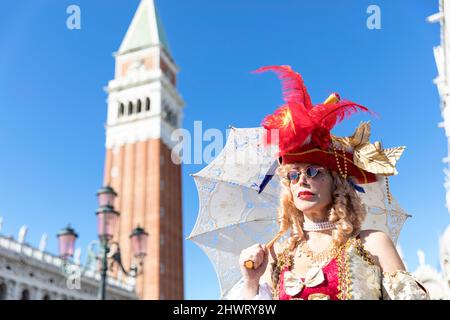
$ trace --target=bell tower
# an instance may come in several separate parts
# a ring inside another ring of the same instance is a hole
[[[164,30],[153,0],[141,0],[138,8],[119,49],[115,56],[115,75],[106,88],[108,95],[108,107],[106,129],[106,153],[104,171],[104,184],[110,184],[118,194],[114,205],[120,216],[114,240],[119,242],[125,267],[129,268],[132,261],[132,251],[129,237],[132,229],[139,225],[145,229],[149,234],[143,274],[137,277],[136,290],[139,297],[145,299],[184,299],[183,275],[181,173],[181,165],[172,161],[171,150],[177,142],[170,139],[172,132],[181,126],[184,103],[176,88],[176,76],[179,70],[173,59]]]

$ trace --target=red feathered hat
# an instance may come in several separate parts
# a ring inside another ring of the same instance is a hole
[[[266,116],[262,122],[262,126],[266,129],[266,143],[278,144],[280,163],[285,164],[300,162],[318,164],[326,167],[341,174],[344,178],[353,177],[354,182],[361,184],[376,182],[378,173],[386,176],[396,174],[395,163],[403,152],[404,147],[383,150],[380,143],[371,144],[368,140],[370,133],[370,126],[367,122],[360,125],[354,135],[350,137],[341,137],[333,136],[330,132],[333,127],[344,119],[359,111],[370,112],[368,108],[348,100],[342,99],[335,92],[322,104],[313,105],[300,74],[292,70],[290,66],[269,66],[258,69],[254,72],[274,71],[282,81],[283,95],[285,104],[278,109],[273,114]]]

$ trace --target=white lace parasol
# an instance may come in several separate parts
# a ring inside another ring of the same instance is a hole
[[[273,175],[277,162],[277,150],[273,147],[265,147],[263,143],[264,128],[232,128],[225,147],[217,157],[212,162],[199,172],[193,175],[199,194],[199,211],[196,223],[188,239],[194,241],[206,254],[212,263],[218,276],[222,298],[240,280],[241,276],[238,263],[240,252],[244,249],[256,243],[268,243],[278,231],[276,216],[279,204],[280,188],[279,179],[275,174],[259,194],[260,187],[267,175]],[[363,225],[363,229],[375,229],[385,231],[396,243],[401,227],[408,216],[393,199],[393,206],[387,203],[384,187],[384,179],[378,182],[366,185],[362,185],[366,193],[359,193],[368,209],[368,215]]]

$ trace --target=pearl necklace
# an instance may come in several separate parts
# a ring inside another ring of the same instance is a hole
[[[313,222],[307,222],[303,223],[303,230],[306,231],[322,231],[335,229],[336,225],[336,223],[334,222],[333,222],[326,221],[317,223]]]

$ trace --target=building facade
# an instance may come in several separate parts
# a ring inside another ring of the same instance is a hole
[[[419,265],[417,269],[413,273],[416,278],[426,287],[430,294],[430,298],[434,300],[449,300],[450,298],[450,226],[448,226],[439,241],[440,259],[440,272],[434,267],[426,263],[425,253],[421,250],[418,251]]]
[[[61,258],[45,251],[45,242],[41,241],[40,248],[33,247],[25,242],[26,228],[22,227],[17,240],[0,234],[0,300],[97,300],[99,291],[100,277],[98,270],[89,270],[83,273],[80,264],[71,263],[66,266]],[[137,299],[134,283],[130,281],[124,282],[109,278],[106,297],[110,300],[132,300]],[[73,271],[68,273],[63,272],[64,265],[66,270]]]
[[[448,141],[448,155],[443,160],[446,166],[444,169],[445,177],[444,185],[446,193],[446,206],[450,211],[450,76],[450,3],[447,1],[439,0],[439,12],[428,17],[428,22],[433,23],[440,23],[440,45],[433,48],[438,74],[434,81],[436,85],[441,99],[440,108],[443,120],[438,126],[443,128]],[[419,266],[414,274],[425,286],[429,290],[431,299],[450,299],[450,226],[448,226],[439,241],[440,271],[425,262],[425,252],[418,250]]]
[[[110,185],[118,194],[114,206],[120,213],[115,240],[119,242],[125,267],[129,268],[133,259],[129,237],[132,229],[140,225],[149,233],[148,254],[144,262],[144,273],[137,278],[136,288],[138,296],[144,299],[184,299],[183,259],[181,167],[180,161],[172,156],[171,151],[177,142],[171,139],[172,132],[181,127],[183,114],[182,110],[184,103],[176,88],[178,68],[173,59],[164,30],[153,0],[141,0],[140,4],[118,51],[115,55],[115,75],[106,88],[108,95],[108,105],[106,129],[106,153],[104,171],[104,185]]]

